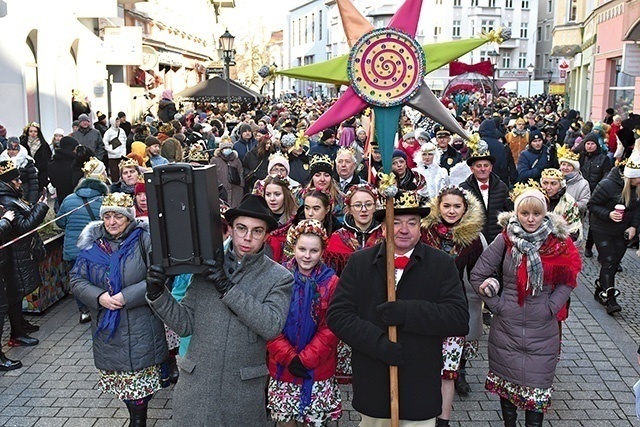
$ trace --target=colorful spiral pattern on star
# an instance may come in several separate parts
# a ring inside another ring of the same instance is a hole
[[[380,28],[372,31],[361,37],[351,50],[348,63],[348,72],[352,87],[359,96],[368,103],[376,106],[387,107],[402,104],[412,97],[422,84],[426,66],[426,62],[424,52],[418,42],[409,35],[401,31],[391,28]]]

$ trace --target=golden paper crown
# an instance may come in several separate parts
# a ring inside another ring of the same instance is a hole
[[[192,146],[190,150],[188,158],[189,158],[189,161],[198,162],[206,162],[208,163],[210,159],[209,153],[200,149],[196,146]]]
[[[543,170],[541,174],[541,178],[552,179],[564,180],[565,178],[564,173],[558,169],[552,168],[547,168]]]
[[[223,142],[232,143],[232,141],[229,135],[225,135],[221,137],[220,143],[225,143]]]
[[[355,150],[353,148],[349,147],[343,147],[339,148],[336,154],[336,159],[340,156],[346,154],[351,156],[355,156],[356,154]]]
[[[123,193],[111,193],[104,197],[102,204],[102,207],[117,207],[130,208],[134,206],[133,199],[129,194]]]
[[[8,161],[4,162],[4,165],[0,165],[0,175],[2,175],[14,169],[16,169],[15,163],[11,160],[6,160]]]
[[[417,208],[421,207],[420,198],[416,192],[410,191],[403,191],[398,194],[394,199],[394,209],[406,209]]]
[[[103,165],[97,158],[93,157],[92,157],[87,161],[85,162],[82,168],[82,170],[85,176],[91,175],[96,169],[100,169]],[[137,166],[137,161],[136,164]]]
[[[560,144],[556,144],[557,152],[557,156],[559,160],[566,159],[572,161],[579,161],[579,154],[575,153],[568,147],[563,145],[561,146]]]
[[[328,155],[322,154],[315,154],[317,155],[313,155],[309,163],[309,167],[311,168],[315,165],[319,163],[325,163],[331,166],[332,168],[333,164],[333,163]]]
[[[280,157],[282,157],[288,161],[288,157],[287,153],[277,151],[269,155],[268,160],[270,161],[275,158]]]
[[[136,169],[139,165],[137,161],[135,159],[131,158],[127,158],[120,161],[118,165],[119,169],[122,169],[128,167],[136,167]]]
[[[520,196],[523,193],[530,190],[537,190],[541,192],[546,196],[546,194],[538,182],[530,178],[526,183],[515,183],[514,187],[510,193],[510,199],[515,202],[516,198]]]

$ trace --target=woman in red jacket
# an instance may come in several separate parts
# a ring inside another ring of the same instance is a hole
[[[326,314],[328,306],[338,281],[334,271],[322,262],[322,256],[328,238],[321,222],[314,220],[303,220],[288,232],[287,242],[294,250],[295,257],[286,265],[295,276],[289,313],[282,333],[267,344],[268,364],[270,375],[267,406],[274,421],[281,427],[294,427],[299,423],[309,426],[323,426],[327,421],[339,419],[342,411],[339,388],[334,376],[336,368],[338,338],[331,332],[326,324]]]

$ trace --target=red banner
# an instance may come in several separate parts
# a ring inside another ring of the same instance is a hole
[[[489,60],[485,60],[476,64],[469,64],[463,63],[459,61],[454,61],[450,62],[449,67],[449,76],[455,76],[460,75],[466,73],[475,72],[489,77],[493,77],[493,66]]]

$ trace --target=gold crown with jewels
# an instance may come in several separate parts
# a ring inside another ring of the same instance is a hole
[[[83,173],[87,176],[93,173],[97,169],[101,170],[104,165],[97,158],[93,157],[90,158],[90,159],[85,162],[82,168]]]
[[[15,163],[11,160],[7,160],[4,165],[0,165],[0,175],[2,175],[14,169],[16,169]]]
[[[413,191],[400,191],[394,199],[394,209],[405,209],[418,208],[422,206],[419,195]]]
[[[311,168],[315,165],[319,163],[325,163],[330,165],[333,166],[333,163],[328,155],[324,154],[316,154],[314,155],[313,155],[309,163],[309,167]]]
[[[138,167],[139,165],[137,161],[135,159],[131,158],[127,158],[120,161],[118,165],[119,169],[122,169],[128,167]]]
[[[350,147],[340,147],[337,152],[336,157],[337,158],[342,155],[345,154],[353,156],[357,155],[354,149]]]
[[[103,207],[117,207],[130,208],[134,206],[133,199],[129,194],[123,193],[111,193],[104,197],[102,204]]]
[[[564,173],[558,169],[552,168],[547,168],[543,170],[541,174],[541,178],[552,179],[564,180],[565,178]]]

